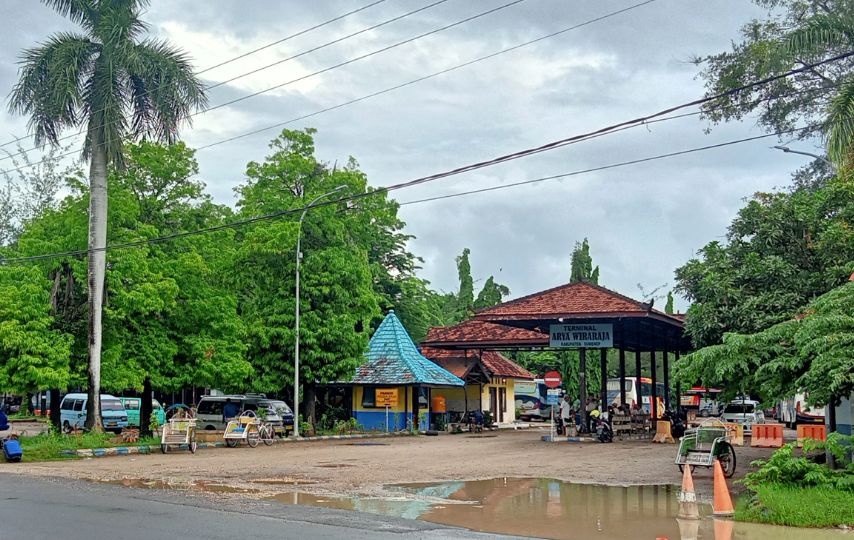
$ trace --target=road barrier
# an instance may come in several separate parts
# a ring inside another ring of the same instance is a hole
[[[656,432],[651,442],[662,443],[676,443],[671,433],[671,422],[663,420],[658,420],[656,423]]]
[[[805,439],[813,439],[819,441],[826,441],[826,430],[825,425],[817,424],[812,425],[808,424],[799,424],[797,427],[797,446],[802,447]]]
[[[753,424],[751,434],[751,447],[780,448],[783,444],[783,424]]]

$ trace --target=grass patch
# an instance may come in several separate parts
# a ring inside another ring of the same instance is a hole
[[[153,437],[143,437],[136,443],[123,443],[115,444],[110,441],[115,435],[108,433],[87,433],[79,435],[66,435],[51,433],[45,433],[40,435],[20,437],[20,441],[23,452],[23,461],[28,462],[54,460],[74,458],[73,456],[63,456],[61,451],[94,448],[103,448],[123,446],[135,446],[160,445],[160,439]]]
[[[801,527],[833,527],[843,525],[854,526],[854,492],[824,487],[801,487],[779,484],[765,484],[753,487],[755,494],[742,496],[737,508],[735,518],[742,521]]]

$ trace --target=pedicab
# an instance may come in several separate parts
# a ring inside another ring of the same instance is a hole
[[[272,445],[274,433],[272,427],[260,419],[254,411],[250,410],[244,410],[240,415],[230,420],[227,425],[223,437],[228,447],[237,447],[243,440],[251,447],[256,447],[261,440],[267,445]]]
[[[179,447],[185,444],[191,453],[195,453],[197,449],[196,432],[196,418],[191,408],[183,404],[176,404],[167,408],[164,413],[166,421],[163,427],[161,438],[161,452],[166,454],[170,446]]]
[[[684,435],[680,440],[679,448],[675,462],[682,473],[685,466],[690,466],[692,471],[698,466],[705,467],[713,467],[715,459],[720,461],[725,477],[732,477],[736,468],[736,456],[734,448],[731,442],[733,436],[730,430],[724,423],[717,419],[711,419],[705,421],[697,427],[686,431]]]

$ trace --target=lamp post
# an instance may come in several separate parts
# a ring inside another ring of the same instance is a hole
[[[300,341],[299,333],[300,325],[300,264],[302,256],[301,251],[301,227],[308,211],[320,200],[336,193],[347,187],[346,185],[342,185],[329,192],[321,195],[312,200],[304,209],[301,215],[298,226],[296,254],[295,291],[295,348],[294,371],[294,436],[299,438],[299,363]]]
[[[838,171],[836,165],[831,161],[825,157],[812,153],[797,150],[793,150],[785,146],[776,145],[772,147],[782,151],[785,153],[790,153],[803,155],[811,157],[822,161],[828,165],[832,174],[836,175]]]

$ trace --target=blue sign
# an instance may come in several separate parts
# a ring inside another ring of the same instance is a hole
[[[547,395],[546,398],[546,404],[549,405],[557,405],[559,402],[559,396],[557,395]]]

